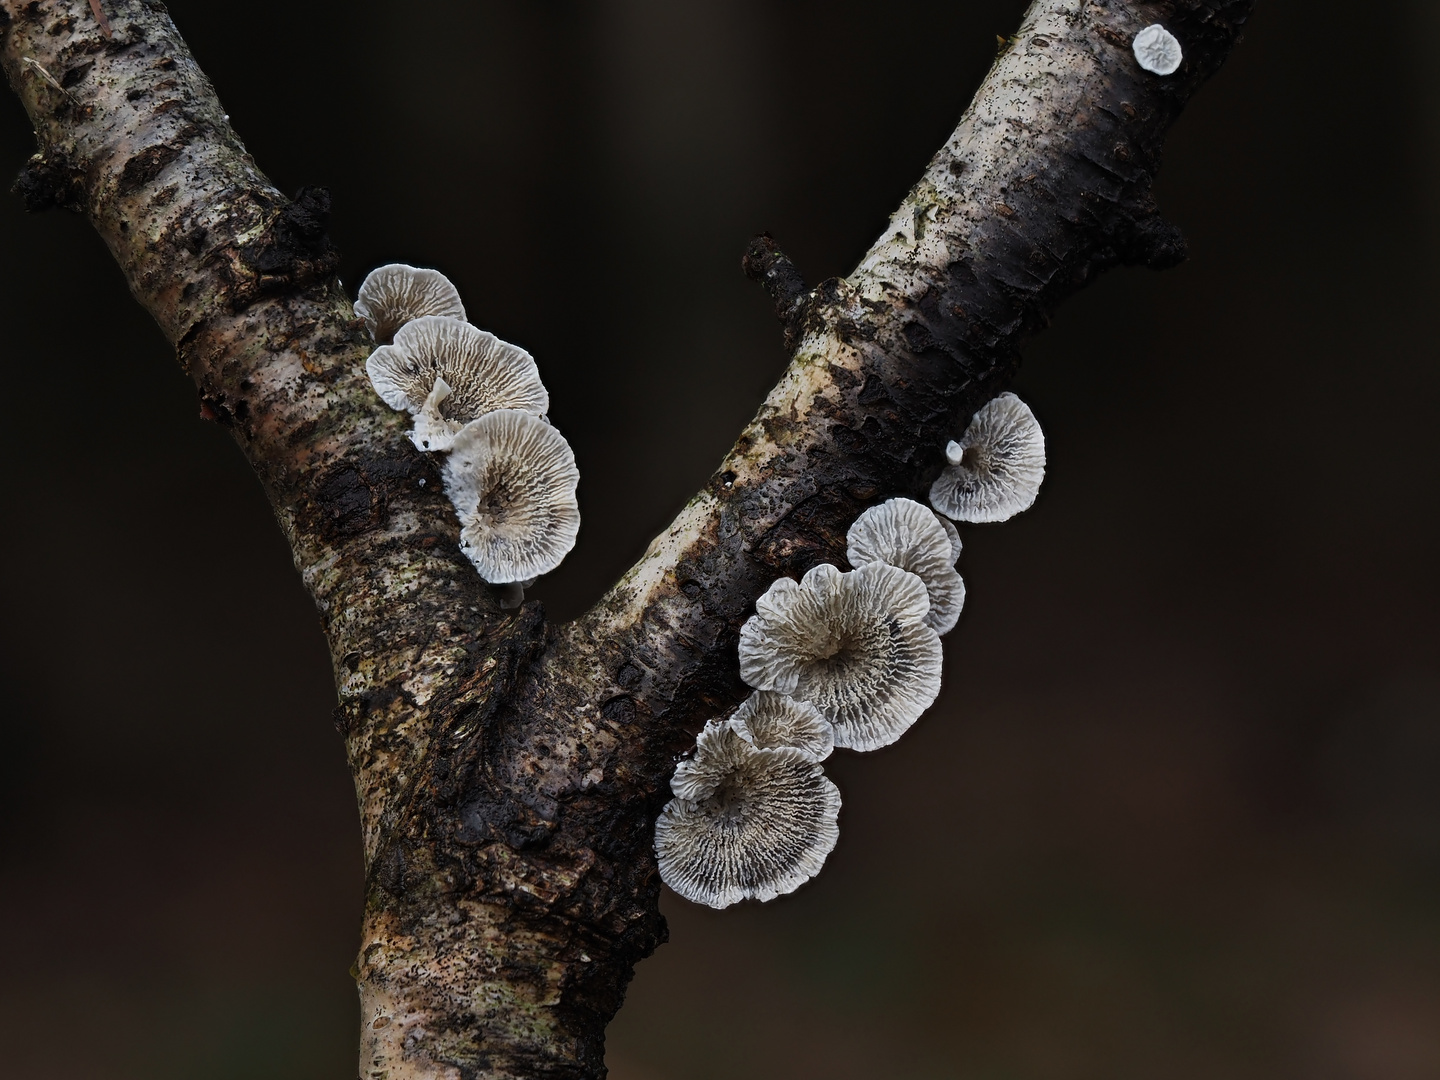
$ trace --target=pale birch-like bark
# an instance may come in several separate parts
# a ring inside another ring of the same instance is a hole
[[[853,274],[809,289],[768,238],[753,244],[745,266],[772,294],[795,358],[715,475],[629,573],[583,618],[549,627],[535,604],[506,613],[458,551],[458,526],[433,463],[404,437],[409,418],[381,404],[363,372],[371,345],[334,277],[321,192],[286,199],[258,172],[160,2],[105,0],[109,36],[83,0],[0,0],[0,58],[35,127],[40,149],[18,184],[31,209],[56,204],[86,213],[197,384],[207,409],[230,429],[261,477],[321,616],[334,660],[342,732],[360,806],[369,884],[357,973],[362,1001],[362,1077],[601,1077],[604,1034],[636,963],[665,939],[651,839],[675,759],[707,719],[743,698],[734,650],[740,626],[769,582],[826,560],[844,566],[846,527],[867,506],[896,494],[923,499],[950,437],[1012,378],[1020,345],[1068,293],[1117,262],[1170,266],[1184,255],[1180,237],[1157,216],[1150,192],[1165,131],[1233,46],[1254,0],[1036,0],[954,132]],[[1158,20],[1183,42],[1185,63],[1169,78],[1142,72],[1130,51],[1135,32]]]

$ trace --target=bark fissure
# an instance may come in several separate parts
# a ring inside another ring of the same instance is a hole
[[[107,1],[108,36],[81,0],[0,0],[0,57],[35,126],[39,150],[15,184],[28,210],[58,206],[87,214],[197,385],[203,412],[229,428],[260,476],[330,640],[339,702],[335,714],[356,786],[367,859],[367,900],[357,974],[363,1007],[362,1075],[388,1077],[591,1077],[603,1075],[603,1034],[637,962],[665,939],[650,837],[675,762],[707,718],[732,708],[745,696],[734,655],[739,628],[770,581],[827,561],[845,567],[845,529],[865,507],[896,494],[921,498],[942,465],[945,442],[1014,376],[1020,346],[1064,297],[1116,263],[1170,266],[1184,257],[1184,239],[1160,217],[1151,190],[1166,130],[1231,49],[1254,0],[1036,0],[954,131],[852,275],[810,287],[769,236],[753,242],[743,262],[772,298],[793,360],[719,469],[639,562],[580,620],[550,627],[536,605],[506,612],[458,551],[458,528],[434,463],[404,438],[408,419],[382,405],[363,372],[371,344],[333,276],[337,258],[325,234],[329,196],[313,187],[286,198],[261,175],[159,2]],[[1183,42],[1186,62],[1165,79],[1142,72],[1130,52],[1134,33],[1159,20]]]

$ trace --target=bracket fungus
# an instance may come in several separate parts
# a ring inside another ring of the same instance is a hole
[[[460,546],[484,579],[492,584],[523,582],[555,569],[574,546],[580,522],[576,492],[579,476],[570,446],[553,426],[526,411],[502,408],[467,424],[456,436],[441,469],[446,490],[462,523]]]
[[[1152,24],[1140,31],[1133,40],[1133,50],[1137,61],[1144,70],[1163,76],[1171,75],[1179,68],[1183,58],[1182,49],[1178,40],[1160,24]]]
[[[730,718],[737,732],[749,743],[763,749],[791,747],[807,752],[814,761],[824,761],[834,750],[834,729],[828,720],[813,706],[780,693],[758,690],[747,699]]]
[[[677,767],[671,786],[676,797],[665,806],[656,823],[655,846],[661,879],[684,899],[721,909],[746,898],[766,901],[791,892],[816,875],[838,840],[839,791],[808,752],[796,747],[761,748],[743,738],[733,721],[711,720],[699,736],[694,756]]]
[[[877,562],[897,567],[919,576],[927,589],[930,607],[924,622],[941,635],[948,632],[957,624],[965,598],[964,582],[954,567],[957,551],[939,516],[921,504],[905,498],[895,498],[866,510],[852,525],[847,534],[847,560],[855,567]]]
[[[389,343],[401,326],[414,319],[424,316],[441,316],[464,321],[466,314],[457,289],[444,275],[435,270],[395,263],[384,265],[370,272],[360,286],[354,308],[357,315],[364,319],[373,340],[381,344]]]
[[[366,370],[376,391],[390,407],[409,412],[417,418],[411,439],[420,450],[442,451],[450,449],[452,440],[465,424],[495,410],[516,409],[541,417],[548,411],[549,400],[533,358],[527,352],[465,322],[440,316],[423,316],[406,323],[396,334],[393,344],[378,347],[367,360]]]
[[[738,646],[741,678],[755,689],[780,691],[812,704],[835,726],[835,746],[865,751],[888,745],[898,739],[934,701],[940,688],[942,654],[938,634],[925,622],[930,600],[924,583],[917,575],[877,561],[843,574],[829,563],[813,567],[800,582],[780,578],[756,601],[756,613],[743,625]]]
[[[1030,408],[1013,393],[1004,392],[985,405],[974,416],[960,440],[946,445],[947,466],[931,487],[929,499],[936,512],[954,520],[974,523],[1003,522],[1033,505],[1044,477],[1046,460],[1043,434]]]

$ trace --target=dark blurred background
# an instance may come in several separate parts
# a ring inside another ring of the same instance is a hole
[[[1170,273],[1115,272],[1068,303],[1027,353],[1017,388],[1045,425],[1051,468],[1036,508],[1011,523],[965,531],[968,609],[947,644],[947,688],[933,712],[893,749],[833,761],[845,799],[841,843],[819,880],[782,901],[714,914],[665,896],[673,941],[641,967],[609,1042],[614,1080],[1293,1078],[1423,1080],[1440,1077],[1440,383],[1436,362],[1440,11],[1427,0],[1261,0],[1246,41],[1173,131],[1158,196],[1192,242],[1190,263]],[[359,838],[322,637],[259,488],[225,432],[198,419],[195,393],[84,221],[58,212],[27,218],[14,195],[0,201],[6,384],[0,800],[0,1034],[7,1076],[76,1080],[346,1080],[354,1076],[357,1010],[350,977],[363,890]],[[281,187],[329,186],[347,283],[391,259],[440,267],[458,283],[473,320],[534,352],[583,472],[580,546],[534,593],[561,619],[583,611],[708,475],[785,363],[767,302],[737,266],[748,236],[769,229],[813,280],[849,271],[952,126],[1024,5],[1019,0],[463,2],[171,1],[171,9],[258,160]],[[12,176],[32,149],[22,112],[0,102],[0,167]]]

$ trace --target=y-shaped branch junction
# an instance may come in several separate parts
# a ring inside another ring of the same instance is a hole
[[[458,528],[433,463],[405,438],[406,418],[381,404],[363,374],[370,343],[334,278],[323,191],[285,198],[260,174],[159,0],[105,0],[111,33],[96,22],[88,0],[0,0],[0,61],[35,125],[39,149],[17,184],[31,209],[56,204],[86,213],[198,385],[206,409],[229,427],[261,478],[325,625],[341,700],[336,712],[357,788],[370,878],[358,974],[363,1008],[363,1077],[585,1078],[603,1076],[603,1034],[637,962],[665,939],[650,837],[674,762],[706,720],[743,698],[734,656],[739,627],[772,579],[844,558],[844,530],[867,505],[895,495],[923,498],[956,428],[1014,375],[1018,348],[1065,296],[1118,262],[1169,266],[1184,256],[1180,237],[1158,217],[1151,194],[1164,136],[1184,104],[1230,51],[1254,0],[1036,0],[957,127],[854,273],[809,289],[768,237],[751,246],[745,265],[771,291],[795,358],[709,483],[592,612],[566,626],[548,627],[536,605],[505,613],[457,550]],[[1185,63],[1168,78],[1143,72],[1130,50],[1135,33],[1160,21],[1183,43]]]

